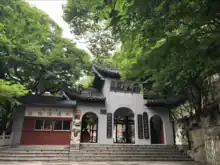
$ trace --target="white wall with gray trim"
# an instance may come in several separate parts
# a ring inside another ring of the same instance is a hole
[[[94,112],[98,117],[98,144],[113,144],[113,139],[114,117],[114,112],[118,109],[123,107],[128,108],[133,111],[134,115],[135,125],[135,144],[140,145],[147,145],[151,144],[151,139],[138,139],[138,124],[137,115],[146,112],[148,115],[149,135],[150,133],[150,118],[155,115],[160,116],[163,122],[164,136],[164,141],[165,145],[170,145],[174,144],[172,124],[169,120],[169,113],[168,109],[164,108],[155,108],[145,107],[144,104],[143,93],[136,94],[138,93],[115,92],[110,90],[111,79],[106,79],[103,87],[102,92],[106,99],[105,106],[104,104],[88,103],[81,103],[83,102],[77,104],[77,110],[81,110],[81,119],[84,114],[88,112]],[[13,139],[12,141],[13,145],[19,145],[20,143],[22,132],[23,123],[25,110],[24,109],[16,110],[15,117],[13,125]],[[108,113],[112,113],[113,116],[112,121],[113,125],[112,126],[112,138],[107,138],[107,114],[100,114],[100,109],[106,109]]]
[[[79,103],[81,104],[77,104],[77,111],[78,109],[81,113],[81,121],[82,123],[82,119],[83,115],[89,112],[91,112],[97,115],[98,119],[98,135],[97,139],[99,144],[111,144],[113,143],[112,139],[108,139],[107,136],[107,116],[106,114],[102,114],[100,113],[100,109],[104,109],[105,107],[104,105],[92,103]]]
[[[139,139],[138,136],[138,123],[137,116],[138,114],[142,114],[142,116],[145,111],[148,115],[149,133],[150,131],[150,118],[155,115],[157,115],[161,117],[163,124],[164,138],[164,142],[167,146],[168,145],[174,144],[173,135],[172,123],[169,120],[169,113],[168,109],[164,108],[153,108],[145,107],[144,103],[143,94],[144,93],[138,93],[140,94],[134,93],[118,92],[110,91],[110,89],[111,79],[105,79],[105,82],[102,91],[103,94],[106,98],[106,106],[107,112],[109,112],[113,114],[113,119],[114,117],[114,112],[118,109],[122,107],[128,108],[132,110],[134,112],[135,128],[135,144],[142,145],[151,144],[151,142],[150,138],[148,139]],[[104,121],[103,119],[99,120],[101,125],[105,125],[106,126],[100,128],[99,132],[106,131],[107,126],[106,125],[106,116],[105,118],[105,123],[103,123],[100,121]],[[113,143],[113,139],[106,139],[106,140],[105,144]],[[102,144],[105,140],[103,139],[101,141],[97,141]],[[114,127],[114,121],[113,123],[113,129]],[[104,138],[106,137],[102,136],[100,137]]]

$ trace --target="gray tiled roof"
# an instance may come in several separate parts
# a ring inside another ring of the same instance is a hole
[[[148,106],[158,106],[173,107],[177,106],[185,102],[188,99],[184,96],[173,96],[175,97],[171,97],[167,99],[163,99],[147,100],[146,98],[146,102],[145,105]]]
[[[119,71],[115,69],[101,67],[95,64],[92,64],[92,68],[94,73],[98,76],[103,79],[106,77],[113,78],[119,78],[121,77]]]
[[[103,96],[101,92],[96,89],[92,88],[83,88],[79,91],[73,90],[66,88],[62,90],[70,99],[74,99],[84,101],[105,101],[105,97]]]
[[[76,101],[74,100],[65,100],[61,97],[49,96],[30,95],[29,95],[22,97],[18,98],[18,101],[23,104],[25,105],[40,106],[57,107],[72,107],[76,106]]]

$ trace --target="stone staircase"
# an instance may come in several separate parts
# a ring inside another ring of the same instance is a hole
[[[114,144],[114,145],[92,144],[80,144],[78,152],[77,150],[70,150],[70,160],[75,161],[193,161],[185,152],[181,152],[176,146],[170,145],[169,146],[165,145],[127,145],[129,144],[122,145],[118,145]]]
[[[68,161],[69,159],[69,146],[18,146],[20,147],[13,148],[9,148],[0,150],[0,161]]]
[[[81,144],[76,147],[72,146],[73,147],[65,146],[20,146],[16,148],[9,148],[0,150],[0,161],[57,161],[55,162],[62,161],[121,161],[193,161],[185,152],[181,152],[176,146],[156,145],[127,145],[129,144],[121,145],[117,145],[89,144]]]

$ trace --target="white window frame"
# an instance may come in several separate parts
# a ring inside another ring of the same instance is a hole
[[[71,120],[54,120],[53,129],[53,131],[65,131],[63,132],[67,131],[71,131]],[[64,121],[69,121],[70,123],[70,129],[68,130],[63,130],[63,127]],[[62,121],[62,125],[61,130],[59,130],[55,129],[55,122],[58,121]]]
[[[49,119],[50,123],[50,129],[44,129],[44,127],[46,119],[37,119],[35,120],[34,131],[52,131],[51,122]],[[43,127],[42,125],[43,129],[36,129],[36,124],[37,120],[39,120],[43,121]],[[48,120],[47,119],[47,121],[48,121]]]

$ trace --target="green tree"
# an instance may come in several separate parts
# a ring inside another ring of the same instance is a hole
[[[101,64],[105,61],[105,59],[112,55],[114,51],[115,51],[118,44],[117,36],[113,36],[111,32],[111,30],[106,29],[104,22],[103,24],[104,20],[100,23],[97,16],[93,16],[97,18],[92,19],[88,8],[81,8],[81,3],[78,3],[78,0],[68,0],[67,4],[63,6],[64,12],[64,18],[70,25],[72,31],[76,37],[76,39],[82,40],[86,43],[89,50],[94,57],[94,61]],[[88,1],[85,3],[90,4]]]
[[[187,0],[182,1],[172,0],[157,0],[152,1],[134,0],[129,1],[125,0],[117,0],[113,1],[105,0],[101,1],[93,0],[89,1],[83,0],[74,0],[74,9],[78,9],[74,12],[70,6],[69,13],[73,12],[78,14],[83,22],[89,22],[104,23],[105,27],[110,29],[114,35],[119,38],[122,44],[121,51],[114,58],[122,74],[126,78],[136,78],[143,80],[152,77],[147,89],[158,95],[162,96],[167,95],[174,95],[183,94],[187,95],[190,103],[196,111],[198,118],[206,108],[204,104],[212,85],[211,86],[210,77],[219,72],[220,34],[220,23],[219,14],[220,1],[216,0],[197,0],[193,1]],[[68,6],[73,5],[69,1]]]
[[[74,85],[77,80],[83,75],[86,74],[90,65],[90,56],[82,50],[77,48],[75,43],[68,39],[62,38],[62,31],[58,25],[47,15],[37,8],[30,6],[25,0],[1,0],[0,5],[0,71],[0,133],[6,129],[7,125],[11,122],[13,109],[17,103],[15,99],[30,92],[33,94],[42,94],[47,91],[53,93],[57,93],[64,82],[70,85]]]
[[[13,109],[13,107],[17,105],[18,103],[16,100],[16,98],[24,95],[28,93],[28,91],[25,87],[18,83],[11,83],[7,81],[3,80],[0,79],[0,136],[7,127],[12,121],[13,117],[12,115]]]
[[[55,92],[60,86],[64,82],[71,84],[75,83],[88,69],[90,61],[88,54],[76,47],[74,43],[70,40],[62,38],[62,31],[59,26],[44,13],[40,10],[34,7],[32,7],[26,2],[22,0],[13,1],[13,0],[8,1],[1,1],[0,5],[1,13],[0,27],[1,31],[0,40],[0,50],[1,74],[3,78],[9,81],[19,82],[26,87],[36,93],[42,94],[46,91]]]

